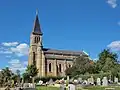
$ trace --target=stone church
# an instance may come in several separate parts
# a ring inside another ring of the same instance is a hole
[[[36,14],[36,15],[33,28],[30,38],[30,42],[29,55],[28,65],[35,64],[33,65],[37,65],[36,66],[39,71],[38,70],[38,75],[39,77],[52,76],[65,76],[65,72],[66,68],[68,68],[72,66],[73,62],[73,60],[77,57],[81,55],[88,55],[82,51],[78,52],[72,51],[63,50],[59,50],[48,48],[44,48],[42,44],[42,35],[43,35],[42,31],[40,27],[39,19],[38,18],[38,14]]]

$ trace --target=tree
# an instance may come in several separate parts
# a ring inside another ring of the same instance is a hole
[[[115,68],[114,67],[117,63],[117,56],[118,58],[117,54],[112,52],[108,49],[104,49],[99,55],[99,60],[98,60],[96,65],[98,65],[96,67],[98,71],[102,71],[106,72],[110,71],[111,68]]]
[[[16,82],[16,83],[20,84],[21,79],[20,74],[20,70],[16,70],[16,74],[14,75]]]
[[[27,67],[26,71],[28,74],[29,75],[32,77],[36,76],[38,72],[38,70],[35,65],[31,65]]]
[[[114,61],[110,58],[108,58],[110,57],[106,58],[106,61],[102,69],[102,71],[106,72],[110,72],[112,68],[115,68],[115,64],[116,65]]]
[[[2,71],[0,73],[0,80],[1,86],[5,86],[9,84],[10,84],[10,83],[12,79],[13,74],[14,75],[11,70],[10,71],[8,67],[4,68],[6,69],[2,69]]]
[[[29,67],[28,65],[25,73],[23,73],[23,76],[24,80],[32,78],[36,76],[38,72],[38,70],[35,65],[29,65]]]
[[[70,68],[66,69],[65,73],[66,71],[66,75],[73,75],[71,76],[82,74],[89,73],[93,73],[95,71],[94,68],[94,62],[93,61],[89,59],[89,57],[83,55],[77,58],[76,59],[75,61],[74,59],[73,66]]]
[[[103,66],[105,63],[107,58],[111,58],[111,60],[114,60],[112,61],[117,62],[117,58],[118,58],[117,54],[112,52],[108,49],[104,49],[99,55],[99,64],[100,62]]]

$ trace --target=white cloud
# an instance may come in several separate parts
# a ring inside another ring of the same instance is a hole
[[[110,43],[107,47],[114,51],[120,51],[120,41],[114,41]]]
[[[0,54],[12,54],[12,51],[9,50],[11,49],[4,47],[0,47]]]
[[[16,42],[3,42],[2,45],[5,46],[16,46],[20,43]]]
[[[7,42],[7,44],[3,43],[5,44],[2,43],[3,47],[2,45],[0,48],[0,54],[5,54],[14,55],[14,54],[20,57],[23,56],[24,56],[28,55],[29,45],[28,45],[25,43],[18,44],[18,42],[11,44],[9,42],[9,45],[8,44]],[[4,46],[10,46],[8,47],[4,47]],[[16,46],[15,47],[15,45],[16,45]]]
[[[117,6],[117,0],[107,0],[107,2],[112,8],[116,8]]]
[[[29,46],[25,43],[21,43],[23,44],[19,44],[18,46],[10,48],[12,49],[10,50],[18,56],[21,56],[28,55]]]
[[[9,67],[15,74],[16,70],[20,70],[21,73],[25,71],[27,65],[26,65],[23,63],[28,61],[20,62],[20,60],[18,59],[14,59],[10,60],[10,62],[7,62],[11,65]]]
[[[7,51],[0,51],[0,54],[12,54],[12,52],[8,50],[9,51],[5,50]]]
[[[11,58],[11,56],[9,55],[7,55],[6,58]]]

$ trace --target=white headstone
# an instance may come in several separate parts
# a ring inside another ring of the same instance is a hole
[[[68,75],[67,78],[68,82],[70,79],[70,77]]]
[[[60,90],[65,90],[65,85],[63,84],[60,85]]]
[[[101,85],[101,79],[99,78],[97,78],[97,85]]]
[[[78,82],[81,83],[83,81],[82,78],[78,78]]]
[[[82,84],[88,85],[89,84],[87,80],[84,80]]]
[[[88,77],[88,84],[90,84],[94,85],[94,79],[92,75],[89,79]]]
[[[104,86],[108,86],[108,82],[107,77],[103,77],[102,82],[103,87]]]
[[[69,83],[70,78],[69,80],[69,76],[67,76],[67,80]]]
[[[90,78],[87,79],[88,84],[90,84]]]
[[[118,78],[115,77],[114,80],[115,83],[118,83]]]
[[[69,81],[69,82],[73,82],[74,79],[72,77]]]
[[[93,86],[94,83],[94,79],[93,76],[91,76],[90,81],[90,82]]]
[[[39,85],[42,85],[43,83],[43,81],[41,79],[39,82]]]
[[[74,82],[75,83],[77,84],[78,82],[79,81],[75,79]]]
[[[74,84],[69,84],[68,86],[68,90],[76,90],[76,88]]]
[[[61,79],[64,80],[64,78]]]
[[[24,82],[23,87],[29,87],[29,83],[25,83]]]

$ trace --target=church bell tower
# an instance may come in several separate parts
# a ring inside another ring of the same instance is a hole
[[[36,14],[36,15],[33,28],[30,38],[30,42],[29,55],[28,65],[33,65],[31,64],[36,65],[36,66],[39,70],[39,68],[37,64],[41,62],[36,60],[38,59],[36,58],[39,58],[36,56],[41,56],[38,54],[41,54],[40,51],[42,51],[42,34],[39,22],[38,13],[37,11]],[[39,53],[38,50],[36,49],[38,49],[39,46]],[[40,58],[42,57],[38,57]]]

